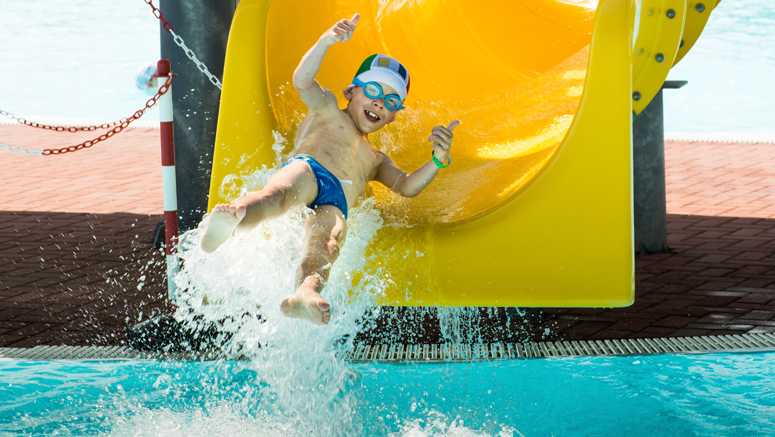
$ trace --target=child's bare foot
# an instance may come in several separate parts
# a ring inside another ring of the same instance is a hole
[[[201,246],[204,251],[209,253],[214,251],[231,236],[235,228],[245,216],[246,210],[246,206],[222,205],[218,205],[212,211],[207,229],[201,241]]]
[[[289,317],[305,319],[309,320],[317,324],[327,324],[330,319],[330,306],[320,294],[309,288],[302,286],[292,295],[283,300],[281,304],[281,309],[284,314]]]

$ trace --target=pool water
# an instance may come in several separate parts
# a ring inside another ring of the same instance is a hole
[[[700,137],[726,139],[762,139],[775,140],[775,129],[771,123],[772,115],[771,103],[775,97],[775,87],[769,85],[771,74],[775,67],[775,2],[769,0],[723,0],[714,10],[699,40],[683,60],[670,71],[669,79],[688,80],[689,84],[680,90],[665,90],[665,132],[679,138],[682,133],[692,133]]]
[[[443,364],[350,364],[351,375],[340,387],[342,393],[315,406],[316,414],[300,416],[277,408],[265,382],[248,362],[167,362],[116,360],[110,361],[32,361],[0,360],[0,435],[90,435],[94,434],[156,436],[269,435],[471,436],[488,435],[626,435],[630,436],[753,435],[775,435],[775,353],[738,353],[730,354],[674,355],[546,359]],[[333,425],[336,433],[318,432],[324,424]],[[347,402],[347,408],[332,405]],[[331,415],[332,410],[348,414]]]

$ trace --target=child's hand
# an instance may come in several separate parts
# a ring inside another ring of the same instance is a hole
[[[452,130],[460,124],[460,120],[453,120],[446,128],[442,125],[437,126],[432,129],[432,133],[428,140],[432,142],[433,150],[433,156],[448,165],[451,161],[450,156],[450,150],[452,143],[453,135]]]
[[[344,19],[340,20],[323,34],[322,38],[332,44],[349,40],[352,36],[359,21],[360,17],[359,13],[355,13],[350,20]]]

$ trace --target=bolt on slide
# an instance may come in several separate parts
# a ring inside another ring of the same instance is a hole
[[[633,78],[645,83],[639,104],[647,104],[668,73],[641,60],[638,52],[664,51],[660,64],[673,65],[690,8],[686,0],[622,1],[535,0],[530,2],[445,0],[416,2],[367,0],[303,2],[241,0],[229,35],[208,207],[233,200],[222,185],[228,175],[246,175],[275,161],[273,129],[291,138],[303,106],[294,92],[285,92],[297,62],[326,25],[357,10],[361,15],[357,37],[348,42],[347,50],[330,50],[317,77],[323,86],[336,91],[346,87],[359,61],[375,51],[398,57],[412,72],[412,93],[401,119],[375,139],[401,167],[416,168],[429,159],[423,144],[431,127],[440,120],[462,119],[463,126],[455,132],[455,164],[439,174],[422,196],[401,199],[379,186],[371,187],[386,221],[405,223],[410,227],[383,227],[369,249],[394,283],[380,303],[387,305],[434,306],[609,307],[629,306],[634,300],[632,150]],[[657,11],[673,18],[645,20]],[[638,42],[633,42],[639,12]]]

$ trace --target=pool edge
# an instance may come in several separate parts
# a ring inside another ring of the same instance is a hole
[[[758,352],[775,351],[775,333],[760,332],[728,335],[681,337],[669,337],[567,341],[555,341],[524,343],[437,344],[356,344],[346,357],[353,362],[460,362],[563,357],[644,355],[722,352]],[[226,358],[214,352],[193,352],[173,353],[140,351],[124,346],[62,346],[43,345],[31,347],[0,347],[0,358],[34,360],[47,360],[58,359],[81,360],[109,359],[206,361]]]

